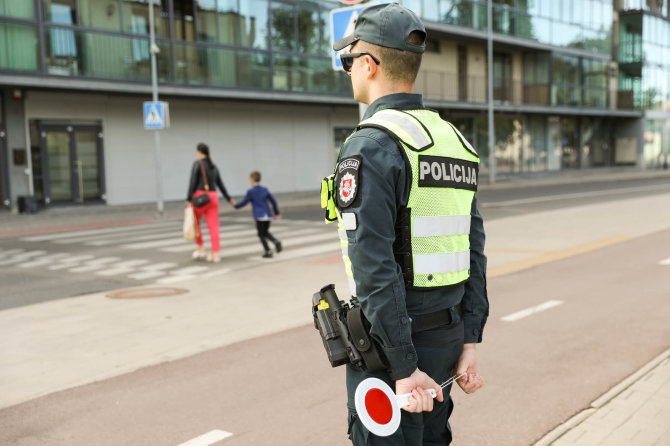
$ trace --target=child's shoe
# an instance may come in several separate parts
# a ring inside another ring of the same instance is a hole
[[[280,241],[277,241],[274,243],[276,248],[276,252],[279,253],[283,250],[282,245]]]
[[[273,256],[272,252],[269,250],[265,252],[262,256],[264,258],[272,258]]]

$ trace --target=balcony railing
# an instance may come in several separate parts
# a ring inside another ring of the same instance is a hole
[[[453,72],[441,72],[421,70],[418,74],[415,85],[415,90],[429,100],[455,101],[475,103],[485,103],[487,99],[487,81],[485,76],[479,75],[468,75],[464,76]],[[514,104],[530,103],[535,104],[547,104],[548,94],[548,86],[544,85],[544,102],[540,97],[537,89],[528,90],[535,95],[524,101],[524,97],[527,93],[520,80],[508,81],[506,86],[494,88],[494,99],[495,103]]]

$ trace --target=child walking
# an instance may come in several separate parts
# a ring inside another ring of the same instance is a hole
[[[261,175],[259,171],[252,171],[249,178],[252,187],[248,190],[243,200],[234,205],[236,209],[240,208],[251,202],[258,235],[263,246],[264,250],[263,258],[271,258],[273,254],[266,240],[270,240],[275,246],[277,254],[282,251],[282,243],[269,233],[269,229],[272,217],[268,203],[269,200],[272,205],[275,219],[280,220],[281,216],[277,206],[276,200],[266,187],[260,185]]]

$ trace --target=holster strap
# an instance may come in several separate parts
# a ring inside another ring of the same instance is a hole
[[[428,330],[443,326],[451,325],[453,323],[458,322],[461,318],[461,310],[460,305],[458,305],[431,313],[415,316],[415,321],[416,331],[419,332]]]
[[[361,353],[366,367],[368,371],[373,372],[384,370],[385,365],[378,347],[369,334],[369,325],[362,312],[360,307],[355,306],[347,312],[347,323],[352,341],[357,350]]]

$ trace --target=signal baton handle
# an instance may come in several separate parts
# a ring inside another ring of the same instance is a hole
[[[409,405],[409,397],[413,395],[410,393],[396,395],[396,399],[399,407],[401,408]],[[466,375],[466,373],[462,373],[461,375],[452,377],[440,385],[440,388],[443,389],[454,382]],[[437,394],[435,390],[431,388],[426,391],[432,396],[430,397],[435,398]]]

